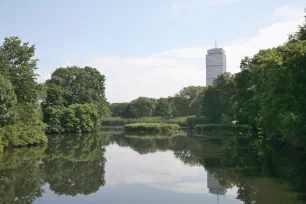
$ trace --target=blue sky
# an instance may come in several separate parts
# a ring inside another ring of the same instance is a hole
[[[306,5],[305,0],[259,0],[255,1],[247,0],[105,0],[44,0],[29,0],[25,1],[9,0],[0,0],[1,5],[0,20],[0,39],[9,36],[18,36],[23,40],[36,45],[36,56],[39,60],[39,82],[46,80],[57,67],[75,65],[83,66],[87,65],[95,67],[107,78],[107,97],[111,102],[120,101],[128,101],[140,96],[149,96],[158,97],[172,95],[185,86],[192,85],[205,85],[205,56],[207,48],[213,47],[215,37],[218,41],[218,45],[224,47],[228,58],[228,71],[234,73],[239,71],[239,60],[247,55],[253,55],[261,48],[266,48],[278,45],[285,41],[288,34],[296,30],[297,25],[303,22],[303,9]]]

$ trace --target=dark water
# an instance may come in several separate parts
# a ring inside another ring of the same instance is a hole
[[[129,203],[133,204],[148,203],[194,203],[216,203],[237,204],[241,203],[256,204],[290,204],[305,203],[306,169],[306,162],[304,154],[289,147],[280,145],[264,146],[254,140],[241,137],[228,136],[221,139],[217,137],[205,138],[188,137],[158,138],[141,139],[133,137],[126,137],[120,132],[103,131],[98,133],[83,135],[63,135],[51,136],[48,146],[41,146],[11,150],[7,150],[0,154],[0,204],[7,204],[16,203],[20,204],[35,203],[63,203],[67,204],[78,203]]]

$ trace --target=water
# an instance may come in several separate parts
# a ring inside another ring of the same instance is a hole
[[[158,138],[140,139],[136,137],[125,137],[122,132],[102,131],[96,134],[78,135],[56,135],[50,136],[49,145],[7,150],[0,154],[0,204],[7,204],[15,203],[22,204],[35,203],[40,204],[63,203],[67,204],[78,203],[129,203],[133,204],[148,203],[181,203],[217,203],[236,204],[245,203],[272,204],[305,203],[305,180],[306,168],[304,154],[285,147],[279,148],[268,146],[262,146],[242,137],[210,138],[200,138],[183,136],[171,138]]]

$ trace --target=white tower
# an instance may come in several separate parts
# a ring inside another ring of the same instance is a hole
[[[211,85],[212,85],[213,81],[217,78],[217,76],[225,72],[226,72],[226,58],[225,51],[221,48],[217,48],[217,47],[207,51],[206,60],[206,86]]]

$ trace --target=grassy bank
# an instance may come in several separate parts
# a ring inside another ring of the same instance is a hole
[[[128,124],[124,126],[125,131],[128,133],[135,133],[135,132],[151,134],[170,134],[175,132],[179,130],[180,128],[180,126],[176,124],[172,124],[154,123],[137,123],[133,124]]]

